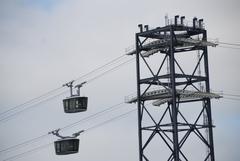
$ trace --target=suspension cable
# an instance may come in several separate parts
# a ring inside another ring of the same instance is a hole
[[[36,141],[44,138],[50,134],[45,134],[43,135],[42,135],[38,137],[33,138],[33,139],[28,140],[18,144],[7,148],[3,150],[0,150],[0,153],[6,152],[13,149],[17,149],[26,145],[36,142]]]
[[[133,112],[137,110],[138,109],[135,109],[131,110],[118,116],[105,121],[96,125],[89,128],[85,130],[86,132],[99,127],[111,122],[112,121],[114,121],[120,119]]]
[[[84,118],[80,120],[67,125],[59,129],[64,130],[65,130],[73,127],[83,122],[91,120],[103,115],[104,114],[120,108],[118,107],[124,104],[124,102],[120,102],[122,103],[118,103],[98,112]],[[40,136],[23,142],[13,146],[7,148],[2,150],[0,150],[0,153],[15,149],[15,148],[19,148],[23,146],[25,146],[32,143],[32,142],[36,142],[36,141],[41,139],[44,138],[50,134],[48,133],[49,134],[45,134]]]
[[[22,110],[12,114],[8,116],[1,119],[0,118],[0,123],[5,122],[9,120],[14,117],[15,117],[20,114],[26,111],[34,108],[38,105],[44,102],[46,102],[52,99],[62,95],[66,93],[67,92],[69,91],[64,90],[66,91],[59,93],[61,94],[55,95],[39,102],[37,102],[37,103],[23,109]]]
[[[122,103],[118,103],[103,110],[91,115],[84,118],[80,120],[67,125],[59,129],[61,130],[65,130],[73,127],[79,124],[79,123],[87,121],[95,118],[101,116],[101,115],[119,108],[119,106],[124,104],[124,102],[120,102]]]
[[[63,88],[62,85],[61,87],[54,89],[39,96],[23,103],[16,106],[12,107],[5,111],[1,113],[0,112],[0,116],[10,112],[11,111],[12,111],[18,108],[26,105],[32,103],[32,102],[37,100],[50,94],[57,91],[62,88]]]
[[[228,46],[218,45],[218,47],[224,48],[235,49],[240,50],[240,46],[239,48],[237,47],[232,47]]]
[[[103,73],[100,74],[95,77],[90,79],[90,80],[87,81],[88,83],[94,81],[96,79],[101,77],[110,72],[114,71],[118,68],[132,61],[134,58],[131,58],[131,59],[124,62],[108,70]]]
[[[18,159],[24,157],[26,155],[36,152],[49,146],[53,144],[53,142],[46,144],[33,149],[27,151],[13,156],[3,160],[4,161],[6,161]]]
[[[236,43],[223,42],[219,42],[217,43],[227,45],[236,46],[240,46],[240,44]]]
[[[125,55],[126,54],[122,55],[109,62],[102,66],[97,68],[82,76],[76,79],[75,80],[75,81],[87,76],[101,69],[102,69],[107,66],[114,63],[115,62],[119,60],[125,56]],[[87,81],[87,83],[91,82],[102,76],[115,70],[123,65],[128,63],[134,59],[130,59],[108,70],[103,73],[102,73]],[[36,104],[35,105],[31,105],[31,106],[24,109],[8,116],[3,118],[4,119],[0,119],[0,122],[4,121],[8,121],[11,117],[12,118],[17,115],[29,109],[33,108]],[[30,101],[25,102],[27,103],[21,104],[21,108],[22,107],[23,107],[30,103],[33,103],[33,100],[37,101],[37,99],[41,98],[47,94],[49,94],[59,89],[63,87],[61,87],[59,88],[58,88],[49,92],[48,92],[40,97],[35,98]],[[8,112],[15,110],[20,107],[20,105],[16,106],[10,110],[8,110]],[[62,94],[66,92],[64,92],[60,94],[52,97],[46,100],[49,100],[56,97],[61,95]],[[47,101],[45,100],[38,102],[37,104]],[[7,113],[7,111],[6,111],[3,113]]]
[[[75,79],[75,81],[79,80],[83,78],[96,72],[106,67],[111,64],[112,64],[117,61],[121,59],[125,56],[127,55],[124,54],[116,58],[101,66],[95,69],[94,69],[91,71]]]
[[[117,116],[113,118],[107,120],[91,127],[85,130],[85,132],[83,134],[99,127],[107,124],[113,121],[115,121],[121,119],[125,117],[131,113],[137,110],[138,109],[134,109],[132,110],[131,110],[127,112]],[[53,142],[46,144],[30,150],[16,155],[8,158],[2,161],[6,161],[18,159],[24,157],[24,156],[30,154],[28,153],[33,153],[45,148],[53,144]]]

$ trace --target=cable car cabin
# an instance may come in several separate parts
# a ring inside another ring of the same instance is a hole
[[[75,96],[74,97],[70,97],[63,100],[64,112],[67,113],[72,113],[83,112],[87,110],[88,98],[89,97],[85,97]]]
[[[62,139],[54,142],[56,155],[66,155],[71,154],[78,153],[79,147],[79,139],[73,138],[70,138],[66,139]]]

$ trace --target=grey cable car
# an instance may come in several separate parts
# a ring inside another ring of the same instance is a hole
[[[66,155],[71,154],[78,153],[79,147],[79,139],[71,138],[67,139],[64,139],[58,140],[54,142],[56,155]]]
[[[66,86],[70,88],[70,97],[68,97],[65,99],[63,101],[64,112],[67,113],[72,113],[83,112],[87,110],[88,98],[89,97],[81,97],[80,94],[80,88],[87,82],[84,82],[80,84],[75,86],[76,89],[77,87],[77,93],[78,94],[74,95],[72,90],[73,86],[73,82],[75,81],[72,81],[68,83],[63,86]]]
[[[51,132],[48,133],[51,134],[52,134],[57,136],[61,138],[60,139],[54,142],[54,144],[56,155],[66,155],[71,154],[78,153],[79,149],[79,142],[81,142],[77,138],[80,134],[80,133],[84,132],[83,130],[76,133],[72,134],[72,136],[62,136],[59,134],[59,130],[61,129],[56,129],[58,130],[55,130]]]

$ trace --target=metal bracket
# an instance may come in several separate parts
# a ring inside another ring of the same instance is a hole
[[[48,134],[52,134],[62,139],[73,138],[77,138],[80,134],[84,132],[84,130],[82,130],[78,132],[72,134],[72,136],[63,136],[59,134],[59,132],[61,129],[60,128],[55,130],[54,130],[48,133]]]
[[[87,83],[86,81],[82,82],[82,83],[75,86],[76,89],[77,87],[77,95],[74,95],[73,92],[73,83],[76,81],[74,80],[71,81],[65,84],[63,84],[63,88],[64,87],[66,86],[70,88],[70,94],[71,98],[73,96],[80,96],[80,89],[83,85]]]

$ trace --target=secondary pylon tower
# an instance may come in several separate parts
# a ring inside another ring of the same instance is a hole
[[[151,153],[146,150],[152,146],[151,142],[155,142],[157,136],[169,151],[169,155],[166,159],[160,150],[158,160],[178,161],[189,160],[190,154],[184,150],[184,146],[187,140],[192,141],[190,136],[195,135],[198,141],[192,142],[192,146],[197,142],[203,143],[205,152],[205,146],[210,150],[206,157],[204,152],[202,157],[195,160],[208,160],[215,161],[213,137],[213,130],[211,106],[211,98],[220,98],[220,96],[210,92],[208,57],[208,46],[214,47],[218,44],[207,40],[207,32],[204,27],[203,19],[193,18],[192,22],[187,24],[184,16],[180,17],[177,15],[172,20],[168,19],[166,26],[149,29],[148,25],[139,25],[140,32],[136,33],[135,38],[136,42],[135,49],[128,51],[127,55],[136,55],[137,95],[128,98],[125,102],[132,103],[137,103],[138,111],[138,125],[139,147],[139,161],[148,161],[152,160]],[[188,58],[188,63],[182,58],[190,57],[195,53],[197,49],[200,53],[200,57],[197,63],[193,64],[195,61]],[[198,75],[197,70],[200,63],[203,64],[204,68],[201,76]],[[184,113],[185,110],[183,105],[189,105],[194,104],[189,113]],[[207,116],[207,123],[203,124],[202,119],[205,112]],[[197,111],[197,114],[193,116],[188,120],[191,111]],[[161,110],[160,114],[151,113],[153,108],[160,111]],[[203,86],[204,91],[197,86],[200,81]],[[209,132],[207,138],[204,134],[206,128]],[[165,66],[169,66],[170,71],[166,73]],[[192,64],[194,65],[189,67],[186,63]]]

